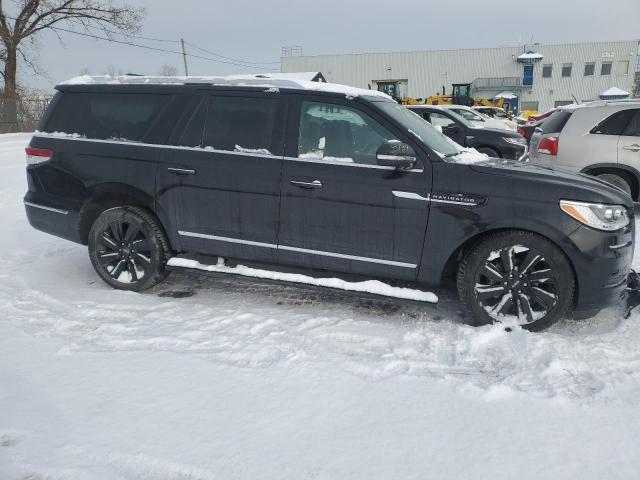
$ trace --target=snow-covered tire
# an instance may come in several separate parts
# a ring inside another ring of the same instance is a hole
[[[567,315],[572,308],[575,289],[575,277],[568,259],[558,247],[544,237],[531,232],[511,230],[496,233],[488,236],[478,244],[468,253],[459,266],[457,278],[457,287],[460,299],[468,305],[475,317],[483,323],[500,322],[519,325],[531,331],[543,330]]]
[[[169,275],[165,267],[170,255],[169,243],[159,221],[149,212],[139,207],[123,206],[106,210],[96,220],[89,231],[88,244],[89,255],[94,268],[103,281],[117,289],[136,291],[142,291],[152,287]]]
[[[624,191],[631,196],[632,190],[630,185],[626,179],[619,175],[613,174],[601,174],[596,177]]]

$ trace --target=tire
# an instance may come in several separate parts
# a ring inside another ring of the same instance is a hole
[[[500,154],[494,149],[489,147],[480,147],[476,148],[476,150],[481,153],[485,154],[492,158],[502,158]]]
[[[616,174],[601,174],[596,177],[624,191],[631,196],[632,190],[630,185],[626,179]]]
[[[457,278],[457,288],[460,299],[468,305],[476,318],[485,324],[499,322],[518,325],[532,331],[541,331],[566,316],[572,308],[575,289],[575,278],[571,265],[562,251],[547,239],[531,232],[512,230],[492,234],[479,243],[468,253],[459,266]]]
[[[142,291],[152,287],[164,279],[168,274],[165,268],[166,263],[170,257],[169,243],[159,222],[152,214],[141,208],[129,206],[123,206],[106,210],[96,220],[89,231],[88,244],[89,254],[93,267],[103,281],[114,288],[123,290]]]

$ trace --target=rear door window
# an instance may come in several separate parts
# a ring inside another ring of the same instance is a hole
[[[217,96],[211,98],[206,118],[204,131],[203,146],[219,150],[261,154],[272,154],[273,134],[278,107],[278,100],[274,98],[268,98],[233,96]]]
[[[621,136],[627,126],[637,110],[633,109],[628,109],[617,112],[608,117],[593,128],[590,133],[595,134],[610,135]]]
[[[87,138],[132,141],[142,141],[161,110],[170,99],[170,95],[123,93],[72,93],[68,92],[63,94],[48,120],[45,131],[51,133],[56,132],[79,135]]]
[[[544,134],[555,133],[560,133],[564,127],[571,116],[573,112],[559,110],[550,115],[542,124],[540,127]]]

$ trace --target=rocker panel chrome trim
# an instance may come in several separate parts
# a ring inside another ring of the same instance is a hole
[[[182,231],[178,231],[179,235],[189,237],[240,244],[273,249],[331,257],[357,261],[381,264],[406,268],[417,268],[417,264],[414,264],[402,262],[343,254],[288,246],[245,240],[234,238],[217,236],[193,232]]]

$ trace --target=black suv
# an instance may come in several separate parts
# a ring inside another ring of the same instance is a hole
[[[99,276],[112,287],[140,291],[162,281],[176,257],[220,258],[306,272],[323,271],[345,277],[387,279],[397,284],[437,285],[446,277],[456,277],[459,294],[480,320],[517,322],[531,329],[543,328],[572,311],[584,318],[615,302],[624,289],[633,253],[633,205],[628,195],[592,178],[547,170],[504,160],[473,160],[428,123],[382,94],[335,85],[257,78],[254,82],[213,79],[189,83],[153,83],[153,79],[130,77],[115,83],[62,84],[27,149],[28,192],[24,198],[29,221],[35,228],[88,246],[90,258]]]
[[[506,130],[477,127],[467,120],[450,109],[434,106],[418,105],[407,107],[437,128],[441,130],[444,134],[462,146],[475,149],[491,157],[519,160],[523,158],[527,151],[527,141],[518,133]]]

